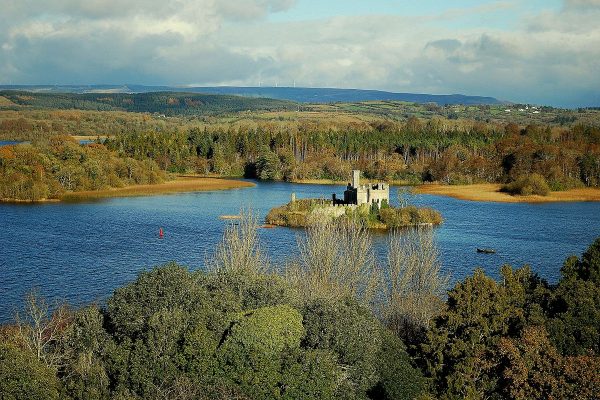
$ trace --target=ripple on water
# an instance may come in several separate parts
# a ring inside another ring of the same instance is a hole
[[[305,185],[278,183],[259,183],[252,188],[149,197],[119,198],[87,203],[22,205],[16,204],[0,204],[0,285],[2,296],[0,307],[0,322],[9,320],[27,292],[36,286],[49,299],[62,299],[76,305],[92,302],[102,302],[118,287],[135,278],[140,271],[171,261],[176,261],[193,269],[202,268],[206,259],[220,240],[224,226],[229,222],[218,219],[222,214],[237,214],[241,208],[252,208],[261,220],[271,207],[288,202],[291,191],[300,198],[315,197],[330,197],[332,192],[343,193],[343,186]],[[533,270],[552,282],[557,281],[562,262],[568,255],[581,253],[600,233],[600,203],[574,203],[526,204],[480,203],[430,195],[416,195],[412,200],[418,205],[436,208],[442,213],[446,223],[435,230],[445,271],[451,273],[453,280],[460,280],[479,266],[496,278],[500,265],[507,263],[516,266],[530,264]],[[280,265],[296,253],[297,236],[304,233],[300,230],[278,228],[260,230],[260,237],[263,248],[273,263]],[[382,259],[385,255],[386,235],[374,235],[375,250]],[[476,247],[494,247],[498,253],[490,255],[476,253]],[[165,231],[164,239],[157,238],[160,226]],[[393,187],[392,203],[398,198]]]

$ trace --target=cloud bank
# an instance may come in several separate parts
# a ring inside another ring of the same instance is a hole
[[[517,2],[494,2],[472,8],[457,8],[419,17],[387,14],[329,17],[284,22],[269,17],[278,13],[293,13],[296,0],[179,0],[175,1],[153,0],[22,0],[4,2],[0,20],[0,84],[56,84],[125,83],[185,85],[286,85],[371,88],[394,91],[491,95],[506,100],[565,106],[600,105],[600,0],[565,0],[560,8],[522,12]],[[515,14],[508,27],[502,28],[467,23],[474,19],[492,19],[500,11]]]

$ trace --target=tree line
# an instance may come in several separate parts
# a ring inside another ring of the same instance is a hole
[[[263,98],[249,98],[240,96],[193,93],[168,92],[128,93],[42,93],[8,90],[0,91],[0,96],[15,105],[6,107],[16,109],[23,106],[41,109],[64,109],[104,111],[119,111],[161,113],[167,115],[192,115],[201,113],[205,115],[229,113],[250,110],[290,110],[295,107],[295,103],[289,101]]]
[[[600,182],[600,127],[580,125],[562,128],[531,125],[520,127],[512,123],[504,125],[488,124],[475,121],[453,121],[435,118],[425,122],[416,118],[409,118],[405,123],[382,120],[360,124],[339,122],[333,125],[324,122],[275,125],[264,123],[253,127],[235,126],[208,126],[175,131],[149,131],[118,134],[107,142],[108,147],[124,155],[138,159],[153,158],[163,168],[175,171],[189,171],[272,180],[325,179],[346,180],[352,169],[361,169],[367,178],[372,178],[419,183],[425,181],[437,181],[449,184],[492,183],[509,183],[532,173],[540,174],[552,190],[562,190],[580,186],[598,186]]]
[[[192,271],[172,263],[140,274],[136,280],[116,290],[104,305],[90,305],[76,310],[62,305],[50,312],[47,305],[37,296],[28,296],[23,314],[0,330],[0,392],[11,398],[144,399],[328,399],[466,399],[596,398],[600,385],[600,237],[580,257],[570,257],[564,262],[558,284],[550,285],[526,268],[501,267],[501,281],[495,281],[479,269],[447,291],[448,278],[443,274],[430,229],[392,233],[385,265],[376,262],[368,232],[350,224],[315,224],[299,242],[298,256],[286,266],[271,266],[261,251],[255,218],[248,217],[229,227],[204,269]]]
[[[135,176],[134,169],[162,176],[164,172],[210,174],[271,180],[333,179],[346,181],[352,169],[361,169],[366,178],[401,182],[411,184],[434,181],[450,184],[489,183],[507,183],[507,190],[516,193],[539,192],[600,185],[600,128],[595,125],[577,124],[569,126],[500,124],[469,120],[453,120],[436,117],[426,120],[412,117],[403,122],[372,118],[368,121],[346,121],[340,116],[333,119],[263,121],[259,119],[225,123],[219,118],[209,121],[152,118],[148,115],[132,113],[57,111],[39,111],[27,118],[12,118],[0,120],[0,134],[32,140],[28,152],[40,152],[53,159],[57,158],[48,146],[51,141],[64,141],[68,132],[110,134],[109,138],[100,145],[88,146],[84,151],[89,159],[110,157],[112,161],[103,165],[116,167],[114,174],[87,171],[80,156],[80,166],[67,156],[57,156],[77,170],[79,184],[74,184],[68,178],[55,186],[45,181],[50,197],[61,190],[76,190],[118,186],[124,183],[151,183],[160,179],[150,176]],[[12,181],[7,176],[19,170],[18,181],[29,180],[24,189],[12,188],[8,197],[25,198],[40,198],[32,188],[37,179],[34,171],[47,163],[25,153],[26,146],[17,150],[3,147],[0,153],[0,174],[6,183]],[[59,168],[44,168],[46,177],[53,177]],[[530,184],[529,176],[535,176],[535,185]]]

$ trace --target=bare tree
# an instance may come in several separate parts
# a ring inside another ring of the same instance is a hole
[[[406,186],[401,186],[403,187],[399,187],[397,192],[398,200],[399,207],[402,208],[408,207],[409,205],[413,204],[414,196],[414,192],[413,188]]]
[[[371,238],[366,228],[356,222],[340,220],[317,223],[308,227],[305,236],[298,239],[299,258],[289,265],[286,271],[286,276],[297,287],[305,298],[313,297],[339,299],[348,296],[356,298],[369,304],[373,299],[377,290],[379,278],[372,247]]]
[[[58,305],[52,313],[47,303],[37,292],[33,291],[26,296],[24,315],[23,318],[17,312],[16,320],[19,331],[19,337],[22,342],[38,359],[42,361],[48,366],[54,368],[58,368],[62,365],[62,361],[64,357],[60,350],[61,343],[65,338],[65,334],[71,319],[70,313],[65,305]]]
[[[259,245],[258,232],[259,227],[257,218],[253,215],[251,211],[241,211],[241,217],[237,223],[233,223],[226,227],[221,241],[218,245],[212,257],[208,262],[209,269],[218,274],[249,274],[254,275],[265,272],[269,270],[269,263],[267,258],[263,254]]]
[[[389,243],[387,268],[384,273],[386,288],[382,314],[384,321],[400,336],[412,335],[416,331],[428,328],[430,321],[440,310],[449,280],[448,275],[442,275],[438,249],[434,241],[432,229],[422,227],[405,231],[397,231],[390,234]]]

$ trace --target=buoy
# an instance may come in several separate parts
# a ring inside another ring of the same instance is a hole
[[[159,228],[159,238],[163,238],[164,237],[164,233],[162,228]]]

